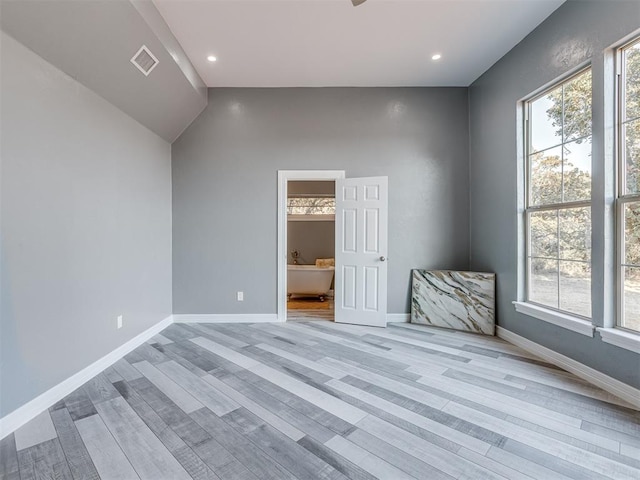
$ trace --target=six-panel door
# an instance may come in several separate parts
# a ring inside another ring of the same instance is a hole
[[[387,282],[387,267],[388,181],[387,177],[369,177],[336,180],[336,241],[335,318],[336,322],[376,326],[386,326]]]

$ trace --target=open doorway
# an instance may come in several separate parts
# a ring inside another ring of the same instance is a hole
[[[303,321],[316,320],[333,321],[334,317],[335,227],[335,181],[344,177],[344,171],[279,171],[278,244],[278,320],[283,321]]]
[[[385,327],[387,322],[388,188],[388,176],[345,178],[344,171],[278,171],[278,210],[277,311],[278,321],[287,321],[288,268],[291,252],[297,249],[288,247],[288,196],[289,183],[293,181],[331,181],[335,183],[335,296],[334,317],[336,322],[370,326]],[[305,261],[310,262],[313,255],[308,255]],[[301,252],[297,250],[298,263]]]
[[[334,320],[335,229],[335,180],[289,180],[287,186],[287,321]]]

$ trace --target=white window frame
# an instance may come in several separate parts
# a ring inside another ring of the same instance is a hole
[[[616,324],[614,328],[619,330],[620,334],[627,334],[619,336],[627,344],[637,336],[636,340],[640,342],[640,331],[629,329],[623,326],[624,316],[624,280],[623,276],[625,252],[624,211],[625,205],[632,203],[640,203],[640,193],[626,194],[626,164],[624,134],[624,127],[630,120],[624,118],[625,112],[624,106],[625,98],[625,82],[624,51],[640,42],[639,35],[616,49],[616,118],[616,146],[617,188],[615,205],[616,215],[616,274],[617,278],[616,299]],[[611,333],[601,333],[603,341],[607,341],[607,336],[611,339]],[[633,349],[640,352],[640,343]]]
[[[524,200],[522,212],[523,218],[522,223],[524,230],[524,259],[522,264],[524,268],[524,300],[512,302],[518,312],[573,331],[588,336],[592,337],[594,329],[591,318],[583,316],[546,305],[530,301],[530,257],[531,247],[530,222],[529,217],[532,212],[552,211],[583,207],[591,208],[593,199],[591,191],[591,197],[588,201],[564,202],[534,206],[530,206],[530,178],[531,174],[530,153],[531,129],[530,112],[532,103],[548,93],[593,68],[589,64],[580,67],[522,102],[524,124],[523,129],[524,142],[523,146],[524,176]],[[567,143],[562,137],[561,147]],[[591,135],[593,139],[593,130]]]
[[[615,168],[615,185],[616,189],[614,202],[615,220],[615,259],[616,263],[615,324],[611,327],[601,327],[597,328],[602,341],[636,353],[640,353],[640,331],[625,328],[623,324],[624,306],[624,290],[623,263],[625,254],[624,221],[624,209],[626,204],[640,201],[640,194],[626,194],[626,166],[625,149],[623,129],[628,120],[624,116],[624,91],[625,73],[623,57],[623,51],[640,41],[640,35],[636,34],[613,50],[613,54],[615,65],[615,77],[614,84],[615,94],[614,105],[615,111],[613,116],[615,120],[614,136]]]

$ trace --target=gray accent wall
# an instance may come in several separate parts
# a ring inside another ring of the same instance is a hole
[[[4,416],[104,356],[171,314],[171,145],[7,35],[1,33],[1,88],[0,133],[1,262],[0,385],[1,397],[0,416]],[[116,315],[124,315],[124,328],[116,330]]]
[[[287,239],[288,263],[293,263],[293,258],[291,254],[292,250],[298,250],[300,254],[298,261],[299,264],[315,264],[316,258],[334,258],[335,248],[335,221],[288,221]]]
[[[315,194],[322,195],[335,196],[335,181],[289,181],[287,186],[288,196],[304,194],[310,195]]]
[[[518,201],[523,197],[518,188],[518,169],[522,161],[522,150],[518,140],[521,130],[519,101],[578,67],[591,63],[593,72],[593,239],[593,304],[594,322],[599,326],[613,326],[614,308],[611,298],[615,282],[613,257],[609,253],[614,237],[612,207],[614,184],[613,134],[611,110],[613,102],[613,55],[607,49],[640,28],[640,2],[635,1],[568,1],[488,71],[470,86],[470,261],[472,269],[497,272],[497,315],[499,325],[515,333],[636,387],[640,387],[640,355],[602,342],[598,333],[591,338],[515,312],[512,301],[524,299],[518,293],[519,234],[523,231],[519,225]]]
[[[437,268],[466,269],[468,265],[468,209],[468,100],[466,88],[322,88],[250,89],[210,88],[208,107],[172,146],[173,192],[173,301],[175,314],[236,314],[249,313],[276,314],[277,170],[345,170],[347,177],[389,176],[389,237],[388,312],[397,313],[409,312],[410,272],[412,268]],[[244,291],[244,302],[236,302],[236,291]]]

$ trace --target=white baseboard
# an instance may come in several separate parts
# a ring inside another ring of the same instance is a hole
[[[173,319],[174,323],[254,323],[279,322],[277,314],[174,314]]]
[[[278,322],[283,321],[278,319],[277,314],[174,314],[173,319],[174,323],[257,323]],[[391,313],[386,315],[387,323],[406,323],[410,321],[410,314],[406,313]]]
[[[497,325],[497,336],[536,355],[541,358],[559,367],[564,369],[612,394],[613,394],[640,409],[640,390],[607,375],[570,358],[527,339]]]
[[[164,329],[173,322],[172,316],[169,316],[83,369],[7,415],[0,419],[0,439],[10,434],[65,397],[123,357]]]
[[[408,313],[388,313],[387,316],[387,323],[409,323],[410,321],[410,314]]]

